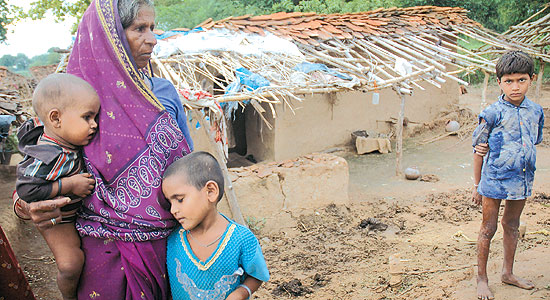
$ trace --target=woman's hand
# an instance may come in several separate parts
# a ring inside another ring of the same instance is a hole
[[[77,196],[81,197],[85,197],[92,193],[95,185],[95,180],[93,179],[91,174],[87,173],[78,174],[68,177],[62,181],[63,184],[70,184],[70,193]]]
[[[71,202],[71,199],[67,197],[58,197],[58,198],[30,203],[26,203],[26,202],[20,199],[17,200],[20,207],[21,212],[25,215],[29,215],[32,221],[38,229],[43,230],[48,229],[61,222],[62,220],[62,214],[60,208]],[[63,212],[63,215],[70,215],[76,213],[76,209],[75,211]]]
[[[474,149],[475,149],[475,153],[480,156],[484,157],[487,153],[489,150],[489,145],[485,143],[484,144],[480,144],[476,145]]]

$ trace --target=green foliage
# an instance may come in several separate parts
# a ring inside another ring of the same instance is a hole
[[[382,7],[389,7],[395,5],[395,1],[391,0],[383,1],[385,0],[372,0],[368,1],[362,0],[311,0],[297,1],[298,3],[289,0],[285,0],[273,5],[272,10],[275,11],[285,11],[289,12],[292,11],[313,12],[326,14],[335,13],[345,13],[367,11]]]
[[[58,64],[61,58],[62,54],[55,52],[55,51],[60,49],[56,47],[55,47],[49,49],[47,53],[35,56],[32,58],[29,67],[40,66],[47,65]]]
[[[15,132],[7,136],[4,147],[4,151],[6,152],[19,153],[18,148],[18,140],[16,136],[16,133]]]
[[[416,6],[421,5],[449,6],[454,7],[462,7],[470,11],[468,15],[470,18],[480,23],[485,27],[500,32],[506,31],[509,27],[522,21],[541,9],[548,0],[532,0],[519,2],[516,0],[472,0],[468,1],[454,0],[396,0],[396,5],[400,7]]]
[[[22,71],[27,70],[30,64],[30,60],[25,54],[21,53],[20,53],[15,56],[11,55],[5,55],[0,58],[0,65],[6,66],[7,67],[12,71]]]
[[[9,17],[9,13],[10,11],[8,6],[5,0],[0,0],[0,43],[1,43],[6,40],[6,35],[7,31],[6,26],[11,22],[11,18]]]
[[[266,11],[255,6],[231,0],[188,0],[184,1],[172,0],[157,0],[155,4],[157,28],[165,30],[184,27],[187,28],[193,28],[198,24],[209,18],[216,20],[222,19],[231,16],[239,16],[246,13],[253,14],[260,14]]]
[[[57,64],[59,63],[61,57],[61,53],[54,52],[60,48],[54,47],[49,49],[47,53],[35,56],[30,59],[24,54],[20,53],[15,56],[8,54],[0,57],[0,65],[8,67],[9,70],[25,76],[30,76],[30,73],[28,71],[29,67],[46,65]]]
[[[38,0],[35,2],[31,3],[31,8],[26,12],[22,7],[14,7],[15,19],[18,20],[30,18],[30,19],[35,20],[43,19],[46,15],[47,12],[51,12],[53,15],[56,21],[60,22],[65,21],[67,17],[75,17],[77,21],[73,26],[73,33],[75,33],[79,22],[90,3],[90,0],[78,0],[74,1],[56,0]]]
[[[261,230],[265,227],[266,221],[266,219],[264,218],[259,219],[253,216],[247,216],[246,220],[245,221],[250,230],[255,234],[259,234]]]
[[[279,1],[270,0],[156,0],[155,5],[157,16],[158,28],[165,30],[181,27],[191,28],[209,18],[217,20],[232,16],[238,16],[246,14],[258,15],[282,11],[290,12],[295,11],[323,13],[342,13],[366,11],[382,7],[388,8],[393,6],[404,7],[424,5],[463,7],[470,11],[469,17],[479,22],[488,28],[501,32],[507,30],[509,26],[519,23],[543,7],[547,0],[532,0],[519,2],[515,0],[384,0],[286,0]],[[26,18],[37,19],[43,18],[48,11],[52,13],[57,21],[63,21],[69,16],[76,17],[79,21],[91,0],[38,0],[31,4],[31,8],[27,13],[20,7],[10,8],[15,14],[15,19],[22,19]],[[5,36],[5,25],[12,21],[8,17],[9,10],[5,0],[0,0],[0,42]]]

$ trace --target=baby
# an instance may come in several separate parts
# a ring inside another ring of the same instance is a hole
[[[167,248],[167,266],[172,295],[176,299],[248,299],[260,286],[263,281],[269,280],[269,273],[258,241],[249,229],[229,219],[217,211],[217,204],[224,194],[224,180],[222,171],[215,158],[207,152],[194,152],[171,164],[163,175],[162,191],[171,204],[171,212],[181,225],[168,237]]]
[[[64,213],[62,218],[51,218],[52,227],[40,231],[54,255],[58,269],[57,283],[64,300],[76,299],[76,291],[85,256],[80,248],[80,240],[74,225],[75,213],[81,203],[81,198],[90,194],[93,190],[95,181],[90,174],[82,173],[84,169],[80,147],[88,144],[97,130],[96,117],[100,107],[100,101],[94,89],[85,81],[73,75],[65,74],[53,74],[40,81],[33,94],[33,108],[38,117],[29,120],[20,127],[18,134],[20,152],[25,155],[23,160],[18,166],[16,187],[17,195],[23,200],[29,203],[53,198],[57,196],[70,196],[73,200],[61,209]]]

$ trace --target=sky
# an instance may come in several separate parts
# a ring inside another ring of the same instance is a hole
[[[72,18],[68,19],[62,23],[56,23],[51,15],[41,20],[24,20],[8,26],[7,39],[6,44],[0,43],[0,57],[6,54],[16,55],[19,53],[25,53],[30,59],[34,56],[46,53],[49,48],[56,47],[66,49],[72,42],[71,28],[76,19]],[[8,5],[17,5],[25,8],[29,7],[30,3],[37,0],[7,0]]]

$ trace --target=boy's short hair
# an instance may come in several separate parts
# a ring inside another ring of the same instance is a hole
[[[171,176],[177,175],[184,176],[187,181],[186,183],[200,190],[205,187],[208,181],[215,181],[219,189],[218,201],[223,197],[224,191],[224,178],[223,173],[219,164],[214,156],[207,152],[199,151],[187,155],[171,164],[166,170],[163,176],[163,180]]]
[[[62,109],[68,107],[73,100],[74,102],[73,95],[77,89],[84,89],[97,94],[94,88],[86,81],[74,75],[63,73],[55,73],[49,75],[40,81],[34,91],[32,101],[33,109],[41,120],[45,122],[49,111],[54,108]]]
[[[496,67],[496,75],[499,80],[505,75],[513,74],[517,73],[522,74],[528,74],[531,78],[534,73],[534,64],[533,60],[529,55],[524,52],[515,50],[517,51],[509,51],[505,53],[501,56],[497,62]]]

